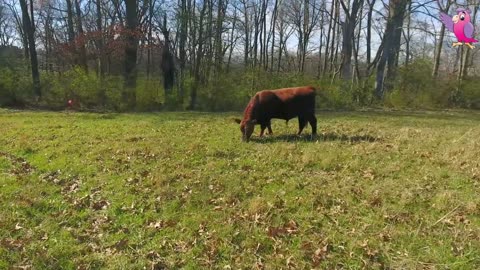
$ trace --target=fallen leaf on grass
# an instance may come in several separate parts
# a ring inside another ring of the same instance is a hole
[[[273,237],[271,238],[276,238],[286,234],[290,235],[295,233],[298,232],[298,225],[295,221],[291,220],[290,221],[284,224],[283,226],[279,227],[269,227],[267,228],[267,232],[268,236]]]
[[[75,193],[77,192],[79,188],[79,183],[77,182],[75,182],[69,186],[66,186],[63,190],[63,192],[68,193]]]
[[[323,261],[326,258],[330,248],[331,247],[327,244],[326,244],[322,247],[318,247],[320,248],[316,249],[312,256],[312,262],[314,266],[318,266],[322,260]]]
[[[360,245],[362,248],[364,252],[364,253],[370,260],[375,261],[378,259],[378,255],[380,252],[376,249],[371,248],[369,244],[368,243],[368,239],[367,239]]]
[[[151,251],[147,253],[146,258],[150,260],[155,260],[160,258],[160,257],[159,253],[158,253],[154,251]]]
[[[92,204],[92,208],[95,210],[100,210],[105,209],[111,204],[108,201],[104,200],[99,200],[101,201],[97,201]]]
[[[463,256],[464,252],[464,248],[463,246],[458,244],[452,243],[451,251],[456,255],[454,256]]]
[[[296,264],[294,263],[293,256],[291,256],[286,259],[286,263],[287,267],[292,268],[296,269],[294,268],[296,268]]]
[[[316,267],[324,260],[327,258],[328,254],[332,249],[332,246],[325,240],[323,241],[318,243],[314,243],[310,241],[307,241],[302,244],[302,248],[305,252],[307,257],[311,258],[313,266]]]
[[[161,270],[168,269],[168,268],[163,262],[159,261],[156,261],[158,262],[154,262],[152,265],[152,268],[150,269],[155,270]]]
[[[3,246],[9,249],[13,250],[17,250],[23,248],[24,244],[24,242],[20,240],[9,238],[3,240],[1,240],[0,243]]]
[[[263,263],[259,257],[255,263],[253,269],[261,270],[265,269],[265,267]]]
[[[25,264],[27,265],[21,265],[14,267],[16,268],[24,270],[31,269],[33,269],[33,266],[29,264]]]
[[[125,249],[127,247],[128,243],[128,239],[125,238],[116,243],[113,247],[117,250],[119,251]]]
[[[386,242],[390,241],[392,237],[391,236],[389,233],[381,233],[380,232],[379,237],[382,241]]]
[[[374,180],[375,176],[373,169],[369,168],[367,170],[363,171],[363,177],[367,179]]]
[[[150,222],[147,227],[150,228],[156,229],[158,230],[164,228],[166,226],[164,221],[162,220],[155,222]]]

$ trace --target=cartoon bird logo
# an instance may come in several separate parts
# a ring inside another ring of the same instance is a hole
[[[470,15],[471,11],[469,9],[459,8],[456,10],[457,14],[453,16],[453,18],[448,15],[444,13],[440,13],[441,20],[447,29],[454,33],[457,38],[457,42],[453,43],[453,47],[461,45],[467,45],[470,49],[476,48],[471,44],[479,41],[474,39],[474,25],[470,22],[471,18]]]

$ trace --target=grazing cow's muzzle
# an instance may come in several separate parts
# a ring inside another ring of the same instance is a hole
[[[242,141],[244,142],[248,142],[254,130],[254,127],[257,121],[254,119],[255,120],[251,120],[243,121],[239,119],[235,119],[236,123],[240,123],[240,130],[242,134]]]
[[[249,140],[254,130],[254,125],[255,127],[256,120],[251,120],[246,122],[242,130],[242,140],[246,142],[249,142]]]

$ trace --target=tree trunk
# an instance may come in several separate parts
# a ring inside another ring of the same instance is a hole
[[[123,96],[123,100],[127,105],[127,109],[134,109],[136,101],[136,89],[137,69],[136,64],[137,58],[138,40],[136,36],[137,27],[138,23],[137,12],[137,0],[125,0],[126,16],[126,27],[125,64],[125,74],[124,72],[125,88],[126,88]]]
[[[459,50],[459,71],[457,75],[457,80],[460,81],[463,79],[464,70],[465,64],[464,66],[466,51],[465,53],[464,46],[460,46],[460,48],[456,50]]]
[[[407,10],[408,10],[407,19],[407,25],[406,27],[407,33],[405,37],[406,49],[405,65],[408,66],[410,59],[410,42],[411,38],[410,31],[412,7],[412,3],[411,1],[409,2]],[[443,27],[443,22],[442,25]]]
[[[73,7],[71,0],[66,0],[67,8],[67,34],[70,47],[72,56],[73,56],[73,66],[78,65],[79,61],[76,46],[75,38],[75,34],[73,18],[74,14]]]
[[[175,70],[174,57],[170,47],[171,47],[170,32],[167,26],[167,21],[166,14],[164,14],[163,19],[163,23],[161,27],[161,31],[164,37],[164,43],[162,49],[162,54],[161,67],[163,75],[164,88],[165,100],[166,103],[170,103],[170,99],[172,92],[174,84],[175,74]]]
[[[40,75],[38,68],[38,62],[36,49],[35,38],[34,31],[35,33],[35,24],[33,15],[32,11],[30,16],[29,13],[28,8],[26,0],[20,0],[20,4],[22,11],[23,23],[24,31],[27,35],[30,59],[31,70],[33,82],[34,94],[38,102],[41,97]],[[34,4],[30,1],[30,7]]]
[[[435,48],[434,62],[432,74],[433,77],[437,77],[440,64],[441,52],[443,47],[443,43],[445,34],[445,26],[442,22],[441,27],[440,34],[439,38],[437,42],[437,46]],[[445,9],[443,9],[439,4],[439,7],[440,11],[448,14],[451,4],[450,0],[449,2],[448,0]]]
[[[207,5],[206,1],[204,1],[199,20],[199,29],[198,31],[199,35],[198,39],[199,41],[197,50],[196,57],[194,72],[194,80],[193,85],[191,91],[190,100],[190,104],[188,108],[188,109],[193,110],[195,109],[197,100],[197,93],[200,82],[200,71],[201,63],[203,55],[203,48],[204,42],[202,42],[203,40],[203,28],[204,18],[207,6]]]
[[[253,67],[256,67],[257,65],[257,61],[258,57],[257,52],[258,54],[258,45],[259,27],[259,19],[260,15],[259,14],[258,8],[256,5],[254,8],[254,30],[253,49]]]
[[[322,68],[322,55],[321,57],[323,44],[324,28],[323,14],[322,17],[320,25],[321,29],[320,27],[319,47],[318,57],[317,75],[317,79],[319,79],[322,73],[321,66]],[[325,58],[325,55],[324,56]]]
[[[234,37],[236,29],[237,19],[237,10],[235,9],[233,17],[233,21],[232,26],[230,38],[229,51],[226,69],[226,72],[229,73],[230,71],[230,67],[233,51],[235,44],[235,37]]]
[[[308,46],[309,36],[308,30],[311,18],[310,17],[310,0],[304,0],[304,9],[303,30],[303,34],[301,46],[302,46],[301,51],[300,62],[300,66],[299,68],[301,73],[305,72],[304,71],[306,55],[306,51]]]
[[[266,20],[267,14],[268,0],[264,0],[263,15],[263,39],[264,41],[262,55],[263,53],[263,62],[264,70],[267,70],[268,68],[268,49],[267,30],[267,25]]]
[[[369,5],[369,7],[367,17],[367,33],[366,40],[367,60],[367,65],[370,65],[371,61],[371,38],[372,18],[373,8],[375,4],[375,1],[377,0],[367,0]]]
[[[353,0],[352,8],[351,12],[345,4],[343,0],[339,0],[345,12],[345,21],[343,25],[342,54],[341,75],[344,80],[349,81],[352,79],[352,66],[351,62],[352,58],[353,42],[354,32],[357,21],[357,16],[359,11],[363,5],[363,0]]]
[[[79,63],[83,69],[88,73],[87,57],[85,45],[86,42],[83,29],[82,16],[79,0],[75,0],[76,17],[77,35],[77,42],[79,49]]]
[[[363,17],[363,13],[360,11],[359,25],[356,37],[356,48],[354,45],[354,56],[355,76],[358,82],[359,80],[360,82],[360,76],[361,76],[359,68],[358,54],[360,49],[360,45],[362,28]]]
[[[334,64],[336,60],[336,53],[334,53],[335,49],[335,37],[337,34],[338,33],[337,28],[337,21],[339,16],[338,1],[340,0],[334,0],[335,7],[334,8],[333,22],[332,31],[332,39],[330,51],[331,51],[330,66],[329,70],[332,72],[334,72]]]
[[[184,87],[186,60],[186,55],[188,23],[187,0],[181,0],[180,15],[180,26],[181,24],[180,30],[179,53],[180,66],[179,69],[179,78],[177,83],[178,85],[178,100],[179,104],[183,104],[184,96]],[[153,5],[151,11],[153,17]]]
[[[213,19],[213,0],[208,0],[208,10],[207,8],[208,15],[208,19],[206,28],[207,32],[205,36],[207,41],[207,46],[205,51],[206,53],[206,59],[207,63],[205,67],[204,66],[205,72],[204,80],[208,81],[209,79],[210,81],[210,76],[213,65],[214,59],[214,45],[213,24],[214,26]]]
[[[152,41],[153,37],[152,33],[153,29],[152,21],[153,17],[153,11],[154,0],[149,0],[148,5],[149,5],[148,10],[148,21],[147,48],[147,55],[146,74],[148,79],[149,79],[151,74],[152,58],[152,47],[153,43]]]
[[[23,24],[23,12],[22,15],[22,19],[20,16],[17,11],[16,6],[14,5],[7,4],[15,20],[16,25],[19,33],[21,37],[24,53],[24,57],[25,59],[29,59],[28,35],[25,32]]]
[[[329,54],[330,43],[330,39],[332,35],[332,31],[334,22],[334,14],[333,16],[334,9],[334,5],[335,7],[334,1],[332,1],[330,9],[330,18],[328,26],[327,37],[325,49],[324,62],[323,69],[323,73],[324,77],[325,75],[328,71],[329,70],[328,67],[329,58],[331,57]]]
[[[105,74],[105,65],[106,61],[105,56],[104,41],[103,28],[102,21],[101,0],[96,0],[96,13],[97,17],[96,20],[98,35],[99,35],[97,44],[98,44],[99,59],[98,60],[99,65],[98,69],[100,78],[103,79]]]
[[[217,16],[215,36],[215,57],[214,55],[215,61],[215,78],[218,78],[222,69],[223,61],[223,44],[222,40],[223,24],[225,13],[225,9],[226,9],[225,5],[224,0],[220,0],[218,1],[217,12]]]
[[[196,22],[196,17],[192,15],[197,13],[196,12],[196,4],[195,0],[188,0],[187,6],[188,10],[188,16],[189,20],[188,24],[189,34],[190,38],[188,40],[190,56],[189,58],[191,59],[189,67],[189,71],[191,75],[194,73],[195,64],[196,56],[197,37]]]
[[[378,64],[375,89],[375,95],[378,99],[382,99],[385,91],[391,89],[396,75],[396,67],[401,38],[402,29],[406,7],[410,0],[391,0],[389,6],[389,16],[386,27],[385,33],[383,38],[385,43],[379,65]],[[384,76],[386,65],[387,67],[387,71],[386,76]]]
[[[275,0],[273,15],[272,20],[272,26],[271,24],[272,30],[272,38],[271,49],[270,58],[271,56],[270,63],[270,70],[273,71],[274,67],[274,56],[275,38],[275,33],[276,25],[278,10],[278,0]]]
[[[245,19],[244,23],[244,27],[245,33],[244,32],[245,37],[244,52],[244,63],[246,68],[248,67],[249,61],[250,40],[249,17],[250,19],[248,7],[246,0],[243,0],[244,11],[243,14]]]
[[[278,58],[277,69],[277,73],[280,71],[282,56],[284,34],[284,22],[285,24],[284,18],[281,18],[280,24],[279,35],[279,43]],[[284,12],[282,12],[281,16],[284,15]]]

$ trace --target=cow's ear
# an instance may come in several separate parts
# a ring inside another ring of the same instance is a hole
[[[234,121],[238,124],[242,123],[241,122],[241,120],[237,118],[235,118]]]

